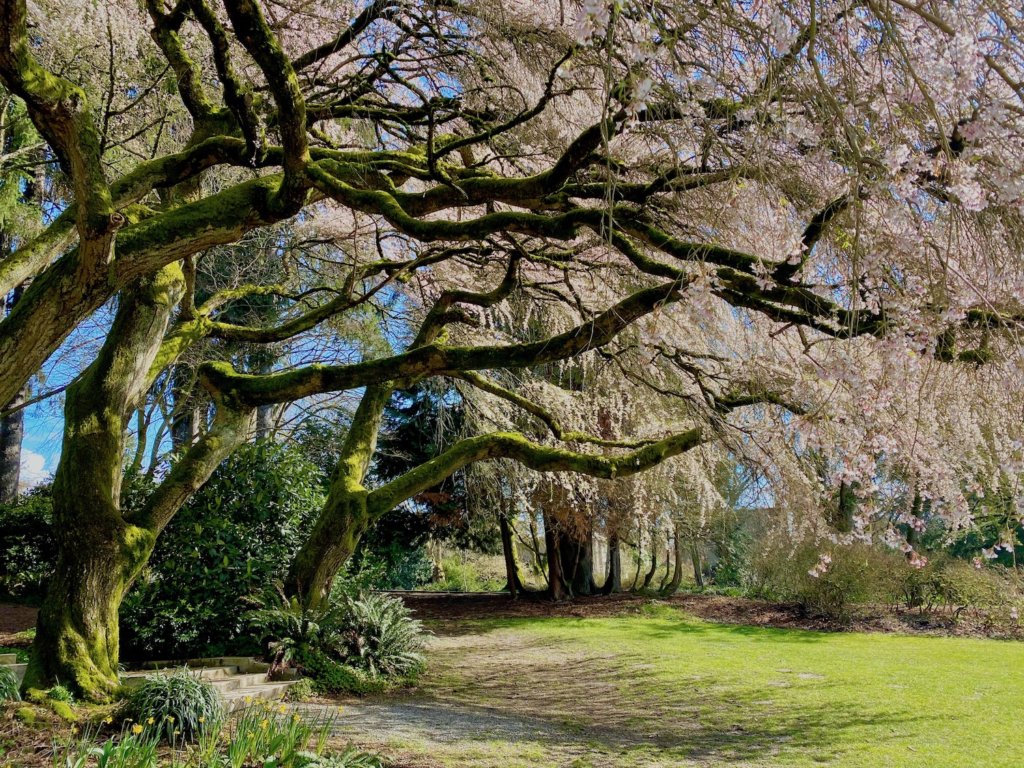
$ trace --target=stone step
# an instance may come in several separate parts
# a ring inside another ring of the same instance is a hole
[[[226,693],[241,688],[245,688],[254,687],[267,682],[266,674],[262,673],[253,673],[236,675],[228,678],[217,679],[211,681],[213,686],[222,693]]]
[[[282,699],[290,686],[297,681],[287,681],[265,682],[258,685],[234,689],[223,694],[226,709],[229,713],[240,710],[262,701],[274,701]]]
[[[18,663],[17,654],[3,653],[5,654],[0,654],[0,666],[14,665]]]
[[[250,657],[212,657],[212,658],[169,660],[160,660],[145,662],[139,665],[142,670],[157,670],[186,667],[193,669],[204,668],[235,667],[242,673],[266,672],[269,668],[269,664],[257,661]]]
[[[239,674],[238,666],[222,666],[218,667],[195,668],[186,667],[190,673],[202,679],[213,682],[231,679]],[[134,687],[140,685],[148,677],[154,675],[168,675],[180,671],[182,667],[174,668],[156,668],[143,671],[129,672],[124,677],[124,684]]]

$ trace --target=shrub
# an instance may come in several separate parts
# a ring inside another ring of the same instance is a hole
[[[20,699],[18,680],[13,670],[7,667],[0,667],[0,701],[19,701]]]
[[[797,602],[807,615],[847,623],[852,617],[854,606],[864,603],[894,603],[901,597],[906,572],[912,570],[899,552],[876,546],[861,544],[836,546],[807,542],[793,548],[782,545],[767,549],[752,561],[753,593],[772,599]],[[831,560],[828,569],[816,576],[809,574],[826,548]]]
[[[11,504],[0,505],[0,594],[18,599],[41,597],[45,593],[46,585],[56,563],[56,547],[52,529],[52,500],[49,486],[42,486],[20,497]]]
[[[395,677],[405,677],[419,673],[424,663],[423,653],[424,633],[421,622],[411,618],[410,612],[399,598],[381,594],[367,594],[358,599],[346,599],[339,633],[332,637],[334,650],[340,658],[353,665],[365,668],[373,674]]]
[[[413,619],[401,600],[387,595],[371,594],[354,597],[336,591],[329,600],[314,608],[307,608],[296,600],[277,596],[278,606],[247,613],[248,622],[268,637],[268,646],[276,667],[287,661],[295,660],[314,681],[319,692],[377,693],[398,681],[410,680],[421,671],[424,661],[422,654],[424,632],[420,622]]]
[[[181,658],[258,652],[242,615],[257,604],[267,585],[284,578],[288,563],[305,538],[313,518],[323,503],[322,473],[296,447],[264,441],[242,447],[218,468],[207,484],[191,498],[162,533],[148,565],[121,609],[123,658]]]
[[[154,725],[161,730],[168,741],[192,741],[206,728],[222,719],[223,709],[219,695],[213,685],[187,670],[181,670],[168,674],[156,674],[148,676],[141,685],[131,691],[125,701],[124,715],[141,724]]]
[[[383,693],[394,687],[397,683],[364,670],[339,661],[316,649],[307,649],[299,654],[298,661],[303,671],[311,681],[315,691],[324,694],[352,694],[361,696]]]
[[[285,696],[286,700],[291,701],[300,702],[311,698],[315,692],[313,681],[308,678],[301,678],[288,687]]]

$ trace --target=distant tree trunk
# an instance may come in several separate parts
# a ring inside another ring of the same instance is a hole
[[[690,552],[694,575],[695,582],[698,587],[703,588],[705,585],[703,573],[703,569],[698,542],[694,539],[690,544]]]
[[[547,568],[546,552],[540,545],[538,528],[535,513],[529,514],[529,525],[532,545],[536,558],[536,571],[540,574],[546,574]]]
[[[545,534],[546,556],[548,567],[548,592],[551,599],[557,601],[567,600],[572,596],[565,579],[562,569],[563,559],[559,550],[559,538],[554,530],[555,523],[545,516],[544,530]]]
[[[636,591],[638,586],[643,560],[642,537],[642,528],[638,523],[637,534],[637,544],[635,553],[636,563],[636,569],[631,584],[631,590]]]
[[[22,446],[24,434],[24,410],[18,410],[0,419],[0,503],[12,503],[17,497],[19,489]],[[23,387],[14,398],[0,409],[5,410],[21,405],[27,397],[27,387]],[[14,290],[6,302],[6,310],[9,311],[19,299],[24,289],[23,285]]]
[[[656,574],[658,563],[658,551],[656,537],[656,531],[652,528],[652,536],[650,562],[650,568],[646,574],[642,585],[642,589],[648,589]]]
[[[190,371],[186,365],[175,365],[171,374],[171,395],[173,402],[173,406],[170,431],[173,450],[179,451],[190,446],[198,435],[200,419],[199,409],[193,401],[194,388]]]
[[[498,516],[506,574],[506,589],[514,600],[519,593],[524,593],[528,591],[523,584],[515,551],[515,544],[510,523],[506,513],[503,509]]]
[[[585,596],[593,594],[595,590],[593,574],[593,552],[592,533],[588,532],[582,535],[555,524],[555,535],[558,540],[558,550],[561,561],[560,570],[569,587],[571,594],[575,596]]]
[[[844,480],[840,485],[837,497],[836,511],[834,515],[833,526],[839,533],[850,533],[853,529],[853,520],[857,509],[856,484],[847,484]]]
[[[676,594],[682,582],[682,567],[684,551],[683,539],[677,526],[674,536],[674,567],[671,580],[668,584],[664,591],[668,595]]]
[[[614,533],[609,536],[608,543],[608,562],[606,579],[601,590],[601,594],[608,595],[622,591],[621,576],[622,576],[621,553],[620,542],[617,534]]]

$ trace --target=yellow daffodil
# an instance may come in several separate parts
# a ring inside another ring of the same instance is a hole
[[[143,732],[144,728],[141,724],[137,724],[132,726],[132,734],[138,735]]]
[[[155,721],[154,717],[150,716],[146,721],[148,725],[152,725],[156,722]]]

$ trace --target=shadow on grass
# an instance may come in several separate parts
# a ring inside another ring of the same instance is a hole
[[[598,649],[576,644],[568,637],[545,638],[523,634],[514,638],[493,634],[494,629],[525,629],[524,620],[497,620],[475,627],[477,637],[454,636],[453,646],[436,654],[441,670],[426,686],[428,697],[404,703],[407,717],[422,718],[422,728],[446,733],[445,740],[506,741],[557,751],[570,744],[623,756],[654,748],[660,757],[682,758],[720,764],[772,757],[783,765],[788,759],[826,761],[837,758],[864,740],[848,733],[863,728],[875,738],[898,738],[899,730],[922,717],[894,708],[874,711],[842,702],[842,696],[829,693],[834,684],[819,678],[781,677],[778,687],[815,686],[805,705],[792,695],[780,696],[774,682],[757,685],[725,681],[712,669],[703,669],[696,660],[691,672],[668,677],[644,655],[619,651],[606,642]],[[660,641],[684,634],[784,642],[812,642],[828,636],[819,633],[703,624],[681,617],[671,620],[659,617],[630,626],[630,642]],[[571,630],[574,620],[560,620]]]

